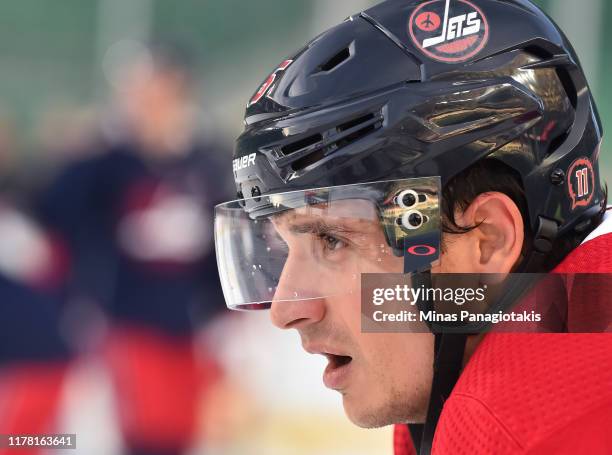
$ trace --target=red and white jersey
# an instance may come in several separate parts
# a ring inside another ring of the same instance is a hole
[[[432,454],[534,454],[612,454],[612,342],[612,333],[590,334],[579,333],[551,334],[496,333],[486,336],[471,358],[444,407],[437,427],[432,450]],[[555,273],[612,273],[612,212],[609,211],[601,225],[555,269]],[[608,311],[609,318],[612,305],[612,289],[592,289],[589,276],[577,276],[568,291],[569,311],[595,307]],[[406,425],[397,425],[395,429],[395,455],[411,455],[416,454]]]
[[[594,231],[589,234],[580,247],[571,252],[566,258],[554,271],[557,273],[612,273],[612,205],[606,213],[603,221]]]

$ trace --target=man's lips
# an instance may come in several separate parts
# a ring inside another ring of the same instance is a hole
[[[348,355],[330,347],[309,345],[304,345],[304,349],[311,354],[319,354],[324,356],[328,359],[328,364],[323,375],[323,381],[326,387],[336,390],[340,390],[346,387],[349,373],[351,368],[353,359],[352,356]]]
[[[348,356],[341,356],[329,355],[328,358],[329,363],[324,372],[323,377],[323,381],[326,387],[335,390],[343,390],[348,384],[348,376],[350,372],[352,364],[352,358]]]

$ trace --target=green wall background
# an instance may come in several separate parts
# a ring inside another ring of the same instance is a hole
[[[58,0],[51,1],[22,0],[0,2],[0,113],[5,117],[9,116],[17,125],[21,147],[36,154],[36,125],[43,113],[57,106],[86,106],[103,100],[110,89],[102,68],[104,53],[112,43],[122,39],[169,39],[188,44],[200,61],[201,85],[201,103],[208,111],[215,127],[229,140],[240,131],[243,106],[258,82],[285,56],[291,53],[328,24],[336,23],[348,15],[377,2],[369,0],[260,0],[251,3],[238,0],[211,1],[207,0]],[[604,25],[612,21],[612,2],[604,0],[589,0],[590,9],[577,9],[583,17],[575,17],[574,10],[584,4],[570,0],[538,0],[538,4],[560,23],[574,43],[581,58],[586,55],[588,76],[595,94],[606,132],[612,125],[612,86],[606,83],[612,67],[612,39],[606,34]],[[602,154],[604,173],[612,182],[612,153],[607,153],[605,145]]]

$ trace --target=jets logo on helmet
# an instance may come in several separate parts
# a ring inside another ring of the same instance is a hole
[[[409,33],[416,47],[433,60],[449,63],[455,63],[465,61],[477,55],[484,47],[488,41],[489,29],[487,20],[481,9],[471,2],[466,0],[434,0],[421,4],[412,14],[409,21]]]

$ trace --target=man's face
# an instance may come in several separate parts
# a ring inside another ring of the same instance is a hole
[[[424,420],[431,387],[434,337],[428,333],[362,333],[360,309],[360,274],[365,273],[403,273],[403,258],[394,256],[387,243],[374,206],[364,201],[353,201],[342,208],[342,203],[336,203],[333,217],[316,208],[298,209],[276,218],[273,222],[276,230],[288,247],[288,255],[271,308],[271,317],[275,325],[283,329],[294,328],[300,333],[303,347],[308,353],[325,355],[330,362],[323,375],[324,385],[341,393],[346,413],[355,424],[364,427],[376,427],[398,422],[416,422]]]
[[[323,378],[326,385],[342,393],[345,410],[352,421],[363,427],[374,427],[403,422],[421,422],[425,419],[433,374],[434,336],[429,333],[361,333],[360,275],[364,273],[403,273],[403,258],[395,257],[388,246],[375,207],[364,201],[336,202],[332,217],[322,208],[312,207],[294,210],[273,220],[274,227],[288,248],[288,255],[272,302],[271,317],[274,324],[285,329],[294,328],[299,331],[304,348],[309,352],[326,355],[330,361]],[[516,204],[504,193],[491,192],[478,195],[465,210],[455,214],[459,226],[474,226],[469,232],[458,235],[445,235],[439,262],[431,268],[432,273],[509,273],[520,259],[524,240],[524,220]],[[466,356],[470,354],[478,342],[478,337],[472,337],[466,347]]]

